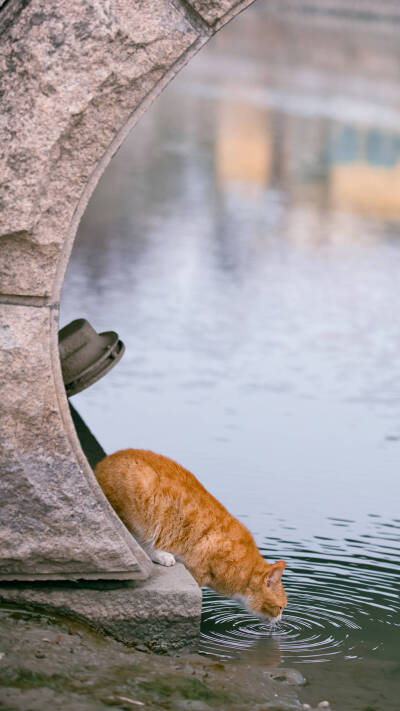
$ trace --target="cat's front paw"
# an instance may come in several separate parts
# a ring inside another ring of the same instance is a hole
[[[171,566],[175,565],[175,557],[170,553],[165,551],[159,550],[155,550],[152,555],[152,560],[157,563],[164,566]]]

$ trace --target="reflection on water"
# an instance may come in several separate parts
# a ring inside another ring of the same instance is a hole
[[[397,709],[391,691],[398,644],[400,556],[398,462],[400,434],[399,404],[400,144],[400,91],[397,78],[400,46],[390,23],[366,26],[362,16],[342,23],[338,17],[305,22],[301,14],[270,14],[260,4],[227,27],[160,98],[126,142],[105,175],[82,222],[65,284],[61,325],[82,315],[99,330],[118,330],[128,349],[122,361],[104,380],[73,400],[108,452],[127,446],[150,448],[172,457],[187,467],[251,529],[267,560],[285,559],[289,603],[281,624],[272,630],[213,593],[205,592],[202,651],[229,658],[238,654],[253,664],[301,663],[305,674],[348,708],[360,709],[357,674],[376,709]],[[318,678],[316,668],[331,669]]]
[[[385,523],[375,516],[370,518],[368,532],[356,538],[353,527],[354,522],[343,519],[332,519],[332,536],[315,536],[306,548],[293,531],[289,539],[268,539],[261,550],[273,559],[282,556],[287,561],[288,571],[285,582],[289,603],[280,623],[275,626],[262,623],[240,609],[236,603],[225,600],[211,591],[206,591],[203,615],[202,652],[225,657],[235,657],[238,653],[248,661],[263,659],[270,665],[327,662],[335,655],[340,655],[346,660],[358,660],[376,653],[397,656],[400,622],[400,554],[398,546],[400,535],[400,520]],[[334,526],[346,529],[344,537],[335,535]]]

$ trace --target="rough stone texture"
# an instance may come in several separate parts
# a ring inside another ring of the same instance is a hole
[[[155,565],[151,576],[147,581],[87,582],[74,584],[65,582],[57,584],[42,583],[34,584],[0,584],[0,602],[36,605],[46,610],[75,616],[91,625],[108,633],[120,641],[158,652],[168,652],[195,649],[198,643],[200,628],[201,604],[201,590],[181,563],[169,568]]]
[[[1,91],[4,95],[2,108],[1,143],[4,149],[1,170],[3,182],[3,217],[0,228],[0,262],[2,266],[0,292],[48,296],[51,292],[66,230],[71,221],[83,188],[116,133],[172,64],[196,41],[198,35],[180,9],[166,0],[148,0],[144,3],[100,0],[56,0],[46,7],[40,0],[32,0],[3,36],[0,58]]]
[[[209,25],[217,29],[239,12],[255,0],[249,0],[246,2],[235,0],[192,0],[191,4],[193,7]]]
[[[17,579],[133,578],[150,574],[151,563],[108,505],[83,454],[74,430],[62,381],[57,342],[58,305],[63,279],[79,221],[101,174],[133,125],[163,88],[222,24],[251,1],[189,2],[185,0],[54,0],[46,5],[40,0],[11,0],[0,4],[0,174],[0,277],[1,331],[3,340],[0,417],[1,462],[0,578]]]
[[[146,577],[152,568],[151,562],[111,509],[83,457],[81,463],[76,459],[60,416],[58,400],[54,386],[49,344],[56,315],[52,309],[0,304],[0,414],[1,422],[0,533],[1,577],[96,576],[107,574],[116,578],[124,570],[132,576]]]

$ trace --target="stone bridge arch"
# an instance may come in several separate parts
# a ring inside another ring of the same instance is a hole
[[[70,415],[61,374],[58,350],[58,316],[61,287],[79,221],[101,174],[132,127],[166,85],[215,32],[254,0],[56,0],[47,4],[37,0],[0,0],[0,68],[2,189],[0,199],[0,386],[1,490],[0,539],[0,579],[18,580],[97,578],[147,578],[152,563],[114,513],[99,488],[78,441]]]

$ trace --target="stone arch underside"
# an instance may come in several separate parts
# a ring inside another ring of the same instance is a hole
[[[101,174],[133,125],[158,94],[210,37],[252,0],[55,0],[49,5],[38,0],[3,0],[0,4],[0,66],[2,190],[0,200],[0,326],[1,341],[0,370],[1,491],[0,536],[0,579],[147,578],[153,564],[108,504],[81,449],[70,415],[61,374],[58,350],[58,314],[61,287],[79,221]]]

